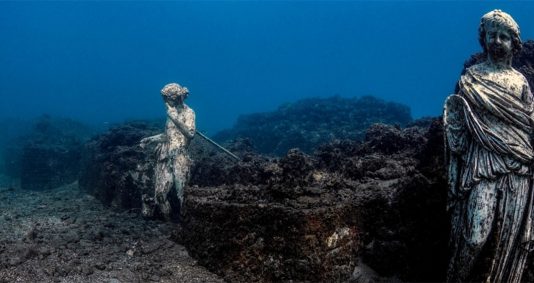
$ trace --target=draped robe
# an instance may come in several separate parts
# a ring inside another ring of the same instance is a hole
[[[445,105],[444,119],[446,147],[449,160],[449,194],[448,207],[451,212],[452,227],[450,244],[451,252],[447,281],[452,282],[463,281],[516,282],[520,281],[532,240],[532,174],[531,165],[534,155],[531,140],[531,136],[534,123],[532,116],[534,105],[531,92],[526,79],[518,72],[512,69],[496,75],[483,63],[467,69],[460,79],[459,84],[460,92],[448,98]]]

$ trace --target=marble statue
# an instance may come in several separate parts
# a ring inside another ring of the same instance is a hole
[[[459,92],[446,98],[444,110],[445,139],[448,159],[449,189],[448,207],[451,213],[452,228],[450,243],[451,254],[447,275],[447,282],[520,282],[529,250],[532,246],[532,205],[532,163],[534,156],[531,138],[534,122],[533,117],[534,101],[526,78],[511,66],[512,56],[521,50],[520,30],[518,25],[510,15],[500,10],[493,10],[482,17],[479,29],[479,40],[485,54],[485,61],[468,68],[459,80]]]
[[[187,106],[184,102],[189,93],[187,88],[181,86],[175,83],[171,83],[166,85],[161,91],[161,94],[165,103],[167,115],[167,119],[165,127],[165,133],[150,137],[141,140],[141,146],[145,148],[148,143],[157,143],[155,152],[157,157],[156,165],[154,175],[154,195],[143,195],[143,215],[149,217],[159,215],[168,220],[176,220],[183,201],[183,190],[188,180],[191,161],[188,155],[187,148],[195,134],[195,114],[193,110]]]

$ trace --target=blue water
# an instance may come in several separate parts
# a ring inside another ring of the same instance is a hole
[[[522,27],[522,39],[534,39],[534,2],[468,2],[454,1],[432,2],[420,1],[342,2],[292,1],[270,2],[121,2],[86,1],[47,2],[0,2],[0,117],[34,117],[44,113],[69,117],[96,124],[134,118],[150,118],[163,117],[164,111],[159,91],[164,84],[175,81],[188,87],[191,93],[188,103],[196,110],[198,127],[210,134],[231,126],[239,114],[273,110],[282,103],[312,96],[353,96],[372,95],[410,105],[414,117],[440,115],[444,98],[452,91],[464,61],[472,54],[479,51],[477,29],[481,15],[498,7],[512,15]]]

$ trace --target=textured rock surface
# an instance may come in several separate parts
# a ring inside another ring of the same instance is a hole
[[[94,196],[105,204],[125,209],[134,208],[141,208],[141,194],[153,191],[153,182],[152,178],[156,160],[151,155],[151,148],[142,149],[138,144],[141,139],[161,132],[162,125],[158,123],[136,122],[131,122],[113,128],[89,141],[85,146],[82,169],[79,181],[81,189]]]
[[[438,119],[428,128],[400,128],[379,124],[368,129],[364,142],[342,141],[323,146],[312,156],[293,150],[281,159],[270,159],[246,153],[241,163],[222,162],[216,158],[197,166],[192,183],[200,186],[186,190],[185,207],[180,240],[200,263],[228,279],[240,281],[261,280],[307,280],[316,281],[349,280],[355,267],[360,259],[383,276],[396,276],[408,281],[438,281],[444,279],[448,232],[445,211],[446,183],[444,177],[442,151],[442,129]],[[218,165],[217,175],[211,175]]]
[[[442,280],[446,247],[447,223],[443,210],[446,190],[442,173],[442,136],[439,122],[421,121],[421,125],[432,125],[426,128],[416,127],[402,129],[398,127],[379,124],[372,126],[366,133],[362,143],[351,141],[338,141],[322,146],[311,156],[294,149],[282,158],[269,158],[253,153],[249,140],[239,140],[228,147],[242,158],[242,162],[236,162],[196,139],[191,144],[191,155],[196,162],[192,169],[191,187],[186,190],[182,229],[178,237],[200,263],[229,280],[238,281],[261,280],[348,280],[360,261],[374,269],[382,276],[397,276],[406,280]],[[142,168],[151,168],[149,160],[137,145],[141,138],[161,131],[160,126],[141,123],[131,123],[113,129],[88,143],[88,164],[80,181],[82,187],[107,204],[123,208],[140,208],[141,195],[150,181],[140,179]]]
[[[388,102],[369,96],[358,98],[348,98],[334,97],[322,99],[318,98],[306,99],[282,106],[276,111],[268,113],[260,113],[241,116],[238,120],[234,128],[220,132],[214,136],[215,140],[221,142],[227,141],[237,138],[249,138],[257,151],[264,154],[285,155],[289,149],[299,147],[303,152],[311,153],[318,145],[330,142],[335,139],[344,139],[359,140],[363,139],[366,129],[373,123],[399,124],[403,126],[412,121],[409,108],[400,104]]]
[[[163,123],[159,121],[149,122],[138,121],[121,124],[91,139],[85,146],[81,172],[79,181],[81,189],[94,196],[105,204],[121,209],[142,208],[142,194],[154,195],[154,169],[156,165],[156,157],[154,147],[158,143],[147,143],[146,148],[141,148],[140,143],[141,139],[161,133],[163,129]],[[190,146],[190,152],[194,160],[205,160],[215,155],[214,149],[198,138],[194,138]],[[161,215],[154,215],[155,218],[161,218]],[[221,160],[227,160],[224,156]]]
[[[201,264],[233,281],[246,282],[261,280],[271,281],[294,280],[328,281],[335,278],[346,280],[352,271],[355,263],[355,256],[360,243],[356,223],[351,223],[355,212],[348,203],[312,208],[292,207],[281,204],[265,203],[254,203],[259,188],[249,187],[233,187],[211,190],[207,193],[196,189],[187,199],[185,206],[187,216],[182,224],[184,228],[182,232],[185,237],[184,243],[189,247],[189,251]],[[295,204],[299,206],[309,206],[305,199],[314,199],[307,194],[301,194],[301,201]],[[239,202],[234,200],[230,194],[239,194]],[[220,199],[226,195],[228,199]]]
[[[0,187],[0,283],[15,282],[109,282],[126,283],[149,282],[223,282],[220,278],[198,265],[188,254],[184,247],[170,240],[169,236],[175,228],[174,224],[143,220],[138,211],[113,212],[93,197],[79,191],[75,183],[68,186],[51,190],[35,192],[16,190]]]

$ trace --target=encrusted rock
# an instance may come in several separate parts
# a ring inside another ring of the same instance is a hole
[[[273,281],[288,280],[330,281],[335,280],[350,280],[357,262],[361,259],[382,276],[397,276],[404,280],[437,281],[444,279],[447,245],[447,219],[445,213],[446,182],[441,178],[425,175],[428,171],[434,174],[443,170],[443,165],[429,169],[442,154],[442,148],[435,148],[436,135],[440,135],[439,127],[401,129],[395,126],[375,125],[369,129],[365,142],[339,141],[321,147],[311,156],[294,149],[280,159],[269,159],[251,155],[238,163],[219,161],[219,172],[214,180],[209,175],[214,165],[208,162],[196,165],[192,185],[200,186],[186,189],[184,214],[180,239],[199,263],[230,280],[242,281],[259,280]],[[388,143],[396,146],[387,150]],[[206,186],[204,179],[210,180]]]
[[[151,157],[154,149],[148,147],[143,149],[138,145],[141,139],[155,134],[162,130],[158,123],[131,122],[113,128],[108,131],[94,138],[86,144],[83,163],[83,169],[79,181],[81,189],[93,195],[105,204],[125,209],[134,208],[141,208],[142,195],[153,190],[153,182],[152,178],[155,165],[155,159]]]
[[[382,100],[371,96],[366,96],[359,98],[343,98],[338,96],[327,98],[315,98],[305,99],[279,107],[276,111],[267,113],[258,113],[239,117],[235,126],[231,129],[222,131],[213,138],[219,142],[229,141],[236,138],[249,138],[257,151],[261,153],[282,156],[286,154],[289,149],[298,148],[304,152],[311,153],[320,145],[339,139],[362,140],[368,127],[374,123],[397,124],[403,126],[412,121],[410,110],[407,106]]]

